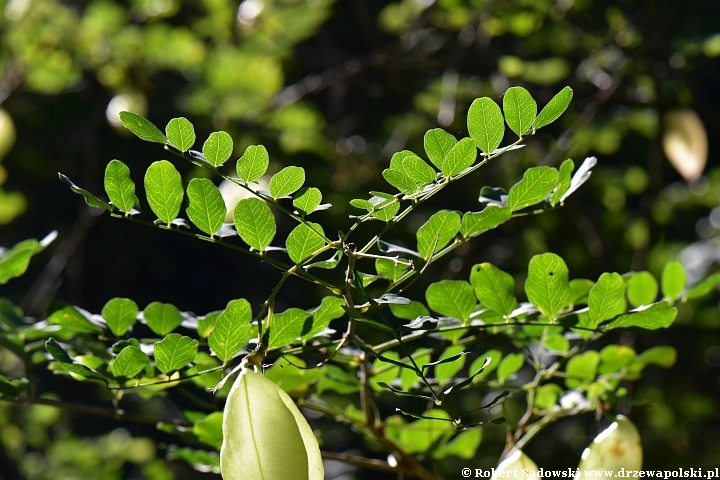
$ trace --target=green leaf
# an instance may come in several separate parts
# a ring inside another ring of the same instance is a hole
[[[500,108],[494,101],[487,97],[483,97],[473,101],[468,112],[467,124],[470,135],[480,149],[480,150],[489,155],[500,145],[504,135],[504,120]]]
[[[303,330],[306,324],[312,323],[312,315],[304,310],[297,308],[291,308],[281,313],[276,313],[273,317],[269,329],[270,340],[268,346],[269,350],[289,345],[302,336]]]
[[[227,212],[225,202],[219,190],[211,180],[202,178],[194,178],[189,183],[187,189],[187,195],[189,200],[189,204],[186,211],[189,218],[199,229],[213,237],[216,232],[221,229]]]
[[[390,383],[400,375],[400,368],[393,363],[386,362],[377,357],[373,363],[372,369],[373,373],[370,382],[372,388],[377,391],[381,391],[385,388],[379,385],[377,383]],[[390,351],[383,354],[383,357],[396,362],[399,360],[399,353],[392,351]]]
[[[124,213],[128,213],[134,208],[136,199],[135,192],[135,185],[130,176],[130,170],[124,163],[118,160],[111,160],[106,167],[104,181],[104,188],[110,200],[114,206]]]
[[[229,159],[233,151],[233,141],[231,136],[227,132],[221,131],[211,133],[203,145],[203,155],[208,162],[215,167],[220,166]]]
[[[403,173],[413,182],[415,186],[421,188],[435,181],[437,177],[436,171],[414,153],[407,150],[395,153],[392,158],[390,164],[390,169],[399,171]]]
[[[600,352],[601,361],[598,369],[598,373],[603,374],[618,372],[623,368],[633,362],[636,356],[636,352],[630,347],[622,345],[607,345]]]
[[[102,333],[103,329],[99,326],[89,321],[85,316],[72,306],[69,305],[53,312],[48,318],[49,324],[58,325],[75,332],[84,333]]]
[[[469,369],[469,374],[474,375],[473,379],[473,383],[477,383],[486,377],[495,370],[496,370],[499,365],[502,358],[502,352],[496,349],[492,349],[477,357],[471,365]],[[484,368],[482,372],[478,373],[485,364],[486,358],[490,358],[489,363]]]
[[[677,314],[677,309],[669,306],[668,302],[660,302],[642,310],[631,312],[621,315],[608,324],[608,329],[637,327],[648,330],[654,330],[669,327],[673,322]]]
[[[457,212],[444,210],[436,213],[430,217],[430,219],[418,229],[417,234],[418,251],[423,259],[428,259],[435,253],[444,247],[455,237],[459,230],[461,221],[460,216]]]
[[[499,381],[504,383],[509,377],[521,369],[525,360],[524,354],[520,352],[512,353],[503,358],[497,369],[497,376]]]
[[[567,303],[570,291],[568,281],[569,272],[565,263],[560,257],[552,253],[546,253],[532,257],[528,271],[528,277],[525,284],[525,290],[529,301],[539,309],[541,313],[552,320],[556,319],[557,315]]]
[[[123,335],[133,326],[136,321],[139,310],[137,305],[133,300],[125,298],[113,298],[105,304],[101,312],[102,316],[112,333],[118,337]]]
[[[417,317],[430,315],[427,309],[421,302],[411,301],[411,304],[390,304],[389,306],[392,313],[397,318],[409,320],[415,320]]]
[[[74,360],[62,346],[55,340],[55,339],[51,338],[46,341],[45,345],[46,349],[55,360],[62,363],[72,363]]]
[[[548,384],[540,386],[536,391],[535,400],[535,406],[539,409],[547,409],[553,406],[557,403],[558,397],[564,393],[564,390],[558,384]]]
[[[474,457],[482,439],[482,431],[476,428],[467,430],[456,436],[451,442],[442,445],[434,451],[432,455],[434,459],[441,460],[452,455],[463,459],[468,460]]]
[[[143,316],[149,328],[158,335],[164,336],[171,332],[182,323],[182,316],[177,308],[171,304],[164,304],[160,302],[152,302],[143,310]]]
[[[472,286],[468,282],[452,280],[445,280],[431,284],[426,291],[426,300],[429,307],[435,311],[442,315],[456,318],[460,320],[466,325],[469,321],[470,316],[476,304],[476,301]]]
[[[399,443],[405,453],[414,454],[426,452],[435,444],[450,436],[455,430],[451,422],[449,422],[449,415],[443,410],[435,409],[427,411],[422,415],[425,417],[435,418],[438,420],[423,418],[404,426],[400,431],[400,436]]]
[[[686,276],[684,267],[680,262],[672,261],[665,265],[662,272],[661,283],[662,292],[664,296],[671,300],[677,299],[685,288],[686,284]]]
[[[112,206],[108,203],[95,197],[92,193],[85,189],[79,187],[72,182],[68,177],[61,173],[58,174],[59,179],[75,193],[83,196],[85,200],[86,204],[92,207],[103,209],[112,212],[113,210]]]
[[[165,129],[167,138],[170,144],[182,152],[185,152],[193,146],[196,138],[193,125],[184,117],[170,119]]]
[[[602,322],[618,315],[625,311],[625,285],[622,277],[617,273],[603,273],[596,284],[590,289],[588,301],[589,308],[588,315],[589,325],[584,325],[594,329]]]
[[[247,184],[256,180],[266,173],[269,165],[269,156],[265,147],[261,145],[256,146],[249,146],[241,158],[237,161],[236,168],[239,177]]]
[[[133,346],[126,346],[112,362],[112,373],[114,377],[129,378],[133,378],[145,369],[145,368],[150,362],[148,356],[138,348]]]
[[[402,171],[390,168],[383,170],[382,175],[389,184],[396,188],[401,192],[407,195],[411,195],[417,192],[417,184]]]
[[[154,348],[154,356],[158,369],[165,374],[178,370],[193,361],[198,349],[198,341],[189,337],[180,335],[181,334],[173,333],[166,336],[162,341],[155,343]]]
[[[308,215],[314,212],[320,204],[322,200],[322,194],[320,190],[314,187],[304,187],[293,197],[293,206],[304,215]]]
[[[269,182],[269,190],[271,195],[275,199],[289,195],[295,192],[301,188],[305,180],[305,173],[303,168],[294,166],[290,166],[284,168],[274,175]]]
[[[590,349],[582,354],[576,355],[569,360],[566,367],[566,372],[567,376],[565,383],[568,388],[576,388],[591,383],[595,380],[600,357],[599,353]]]
[[[288,254],[293,262],[297,264],[306,259],[315,252],[325,246],[324,233],[322,226],[316,223],[308,222],[305,224],[299,224],[288,236],[286,242],[286,246]]]
[[[449,151],[441,167],[443,174],[447,177],[451,177],[459,173],[474,164],[477,156],[477,148],[473,140],[469,138],[463,138]]]
[[[33,256],[36,255],[44,250],[44,244],[34,239],[28,239],[18,243],[10,249],[4,252],[0,251],[0,285],[6,284],[9,280],[20,276],[26,271]],[[54,236],[48,236],[47,239],[54,239]]]
[[[390,203],[386,203],[378,207],[372,212],[372,216],[378,219],[386,222],[391,220],[396,215],[400,208],[400,203],[397,201]]]
[[[465,363],[465,354],[452,361],[439,364],[434,367],[435,379],[441,384],[452,378],[461,370]],[[457,355],[464,351],[464,345],[452,345],[445,349],[438,359],[439,361],[447,359]]]
[[[144,181],[147,199],[152,210],[158,218],[167,224],[170,225],[177,216],[179,212],[183,197],[183,190],[181,176],[172,163],[166,160],[160,160],[151,164],[146,173]]]
[[[139,115],[131,112],[124,111],[119,113],[119,116],[124,126],[142,140],[164,144],[166,143],[166,138],[162,133],[155,125]]]
[[[553,122],[567,109],[573,96],[573,90],[569,87],[565,87],[557,94],[549,102],[542,110],[533,123],[533,130],[536,130]]]
[[[688,299],[695,299],[700,298],[708,294],[714,290],[720,280],[720,272],[717,272],[699,282],[691,287],[689,287],[687,292],[684,296]]]
[[[473,237],[495,228],[512,218],[512,211],[509,207],[493,205],[489,205],[479,212],[468,212],[463,215],[460,231],[465,238]]]
[[[676,363],[677,357],[677,353],[676,349],[670,346],[657,346],[649,349],[638,355],[628,369],[632,372],[638,373],[642,371],[646,365],[654,364],[664,368],[670,368]]]
[[[544,200],[555,187],[558,183],[558,171],[551,167],[540,166],[528,169],[524,174],[522,180],[516,184],[510,189],[507,203],[513,212],[538,203]]]
[[[208,344],[214,353],[225,363],[234,357],[258,331],[251,325],[252,310],[249,302],[243,298],[237,300],[231,300],[224,311],[218,316],[215,327],[208,338]]]
[[[196,421],[193,426],[192,431],[198,438],[200,441],[217,449],[221,447],[223,439],[222,425],[223,421],[223,412],[213,412],[208,415]]]
[[[275,383],[286,392],[289,393],[303,389],[328,375],[327,369],[323,367],[317,368],[306,368],[306,363],[301,359],[291,355],[285,355],[275,361],[272,367],[265,371],[265,377]]]
[[[359,209],[363,209],[369,211],[373,210],[373,205],[370,201],[363,199],[353,199],[349,202],[351,206],[352,206]]]
[[[276,222],[272,212],[265,202],[257,198],[247,198],[239,201],[236,205],[233,217],[236,229],[243,241],[255,249],[263,252],[271,243],[276,233]]]
[[[526,89],[516,86],[507,90],[503,98],[503,110],[506,122],[512,131],[521,137],[530,131],[533,125],[537,112],[537,103]]]
[[[401,263],[397,263],[391,259],[376,259],[375,266],[377,274],[387,278],[394,282],[410,268],[408,265]]]
[[[512,276],[489,263],[484,263],[473,266],[471,271],[470,280],[476,296],[482,305],[499,314],[505,316],[509,316],[517,307],[517,301],[514,295],[515,282]]]
[[[328,328],[331,321],[343,316],[344,312],[343,308],[344,302],[341,298],[335,297],[324,297],[320,306],[307,312],[312,315],[311,324],[308,329],[308,325],[304,325],[302,331],[302,340],[308,340],[316,336]]]
[[[208,314],[202,317],[198,317],[197,320],[198,325],[197,328],[198,333],[201,338],[207,338],[210,334],[214,328],[218,317],[223,311],[215,311]]]
[[[561,165],[559,170],[558,185],[551,197],[550,202],[551,206],[555,206],[567,192],[571,186],[572,172],[574,168],[574,162],[570,159],[566,159]]]
[[[587,304],[590,290],[594,285],[593,281],[586,279],[574,279],[569,282],[570,292],[569,303],[574,305]]]
[[[627,282],[627,296],[628,300],[632,306],[637,307],[644,305],[653,304],[658,294],[658,284],[654,276],[650,272],[642,271],[631,275]]]
[[[430,161],[438,168],[442,170],[442,166],[445,162],[446,157],[450,151],[457,143],[457,139],[451,134],[440,128],[437,128],[427,131],[424,137],[424,147]]]

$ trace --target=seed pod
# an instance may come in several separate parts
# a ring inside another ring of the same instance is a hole
[[[575,480],[579,480],[587,478],[596,478],[591,474],[585,472],[594,470],[613,471],[617,473],[620,469],[631,470],[640,470],[642,466],[642,449],[641,440],[637,429],[629,419],[622,415],[618,415],[615,421],[595,438],[590,446],[583,452],[578,469],[578,474]]]
[[[688,109],[672,110],[664,115],[663,147],[666,155],[673,166],[687,182],[693,180],[701,175],[706,164],[708,153],[708,143],[707,134],[700,118],[693,110]]]
[[[490,480],[497,480],[501,478],[519,478],[523,477],[536,478],[541,478],[537,465],[525,454],[521,450],[517,450],[502,461],[495,470],[495,474]],[[500,474],[504,471],[504,475]],[[528,472],[523,472],[524,469]]]
[[[247,480],[252,479],[275,480],[323,480],[324,472],[319,447],[310,427],[289,396],[272,381],[249,369],[244,369],[237,378],[228,396],[223,419],[223,442],[220,453],[221,472],[224,480]]]

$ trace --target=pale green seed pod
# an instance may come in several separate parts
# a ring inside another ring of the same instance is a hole
[[[220,453],[221,472],[224,480],[324,480],[324,471],[319,446],[309,425],[290,397],[272,381],[249,369],[244,369],[237,378],[228,396],[223,419],[223,442]]]
[[[575,480],[582,480],[586,478],[596,478],[595,476],[586,472],[595,470],[610,471],[617,473],[620,469],[631,470],[640,470],[642,466],[642,447],[639,432],[633,423],[626,417],[619,414],[614,422],[597,436],[589,447],[583,452],[578,469],[578,474]]]
[[[495,470],[495,474],[490,480],[497,480],[509,478],[524,478],[540,478],[541,476],[538,468],[534,461],[520,450],[517,450],[502,461]],[[506,473],[501,476],[501,472]]]

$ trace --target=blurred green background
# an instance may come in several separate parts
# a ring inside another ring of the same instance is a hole
[[[165,156],[120,128],[117,113],[132,110],[163,126],[172,117],[185,116],[194,123],[200,140],[219,128],[233,135],[237,158],[251,144],[265,144],[271,156],[271,173],[289,164],[303,166],[334,208],[317,215],[327,231],[350,226],[348,200],[386,187],[380,174],[394,152],[404,149],[422,152],[422,134],[437,126],[464,136],[466,110],[474,98],[488,95],[497,101],[508,86],[524,85],[542,105],[566,84],[575,90],[573,102],[561,120],[479,172],[480,183],[466,182],[428,203],[387,238],[411,246],[416,229],[438,208],[473,208],[482,185],[510,187],[527,167],[596,155],[599,162],[591,179],[562,209],[532,218],[515,219],[430,269],[426,279],[466,278],[471,265],[486,260],[515,275],[518,286],[531,255],[551,250],[565,258],[573,278],[595,278],[602,271],[649,270],[657,275],[666,261],[680,257],[692,282],[720,261],[720,169],[717,161],[720,133],[720,11],[715,0],[435,0],[376,1],[372,0],[151,0],[113,1],[9,0],[0,7],[0,246],[59,230],[59,239],[33,263],[27,274],[0,289],[28,315],[42,318],[55,301],[65,301],[97,313],[112,296],[132,297],[141,306],[157,299],[203,315],[242,295],[255,304],[263,301],[278,278],[273,270],[229,251],[92,212],[56,178],[59,170],[85,189],[101,193],[103,167],[114,157],[127,163],[138,185],[146,165]],[[630,386],[635,404],[629,413],[642,433],[647,468],[716,467],[720,458],[720,315],[716,293],[704,302],[680,305],[679,318],[671,329],[650,335],[625,334],[613,340],[641,350],[657,345],[673,345],[680,355],[671,370],[649,369],[641,382]],[[0,402],[0,479],[212,478],[179,460],[186,452],[168,448],[171,437],[152,428],[67,413],[43,406],[23,407]],[[565,420],[547,430],[525,450],[541,467],[573,467],[595,428],[592,417]],[[97,392],[38,370],[42,393],[90,402]],[[316,306],[320,297],[299,283],[288,282],[277,308]],[[456,465],[492,467],[502,447],[502,436],[486,436],[475,460]],[[359,440],[347,431],[328,427],[327,439],[349,450]],[[0,371],[10,377],[17,366],[13,356],[0,348]],[[673,133],[688,145],[671,165]],[[342,478],[385,478],[376,473],[358,472]],[[667,113],[686,108],[680,120]],[[702,132],[707,136],[706,154],[702,153]]]

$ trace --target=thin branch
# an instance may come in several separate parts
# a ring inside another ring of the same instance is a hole
[[[397,473],[400,472],[399,468],[395,466],[395,467],[384,461],[375,459],[371,459],[342,453],[337,453],[321,451],[322,458],[330,460],[338,461],[367,469]]]

